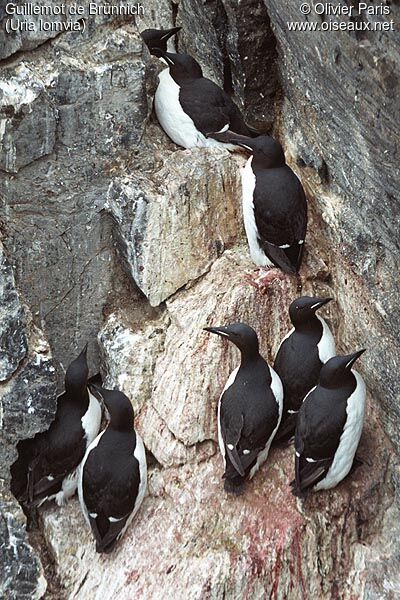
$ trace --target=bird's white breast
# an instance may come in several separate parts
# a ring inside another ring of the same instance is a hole
[[[318,315],[316,315],[322,325],[323,329],[322,335],[320,340],[317,346],[318,350],[319,360],[324,364],[331,358],[336,355],[336,351],[335,342],[332,334],[326,322],[323,318]]]
[[[242,179],[242,192],[243,214],[245,229],[252,260],[259,266],[272,266],[272,264],[266,256],[259,243],[259,237],[255,219],[254,204],[253,194],[256,184],[256,178],[252,168],[252,162],[253,158],[251,155],[242,171],[241,175]]]
[[[81,420],[83,429],[85,433],[86,443],[86,447],[91,444],[94,439],[98,434],[100,428],[102,412],[100,404],[98,400],[88,390],[89,396],[89,403],[88,408]]]
[[[163,129],[172,140],[177,144],[185,148],[202,147],[218,147],[228,149],[237,150],[236,146],[226,144],[210,138],[206,138],[196,127],[192,119],[183,110],[179,100],[180,87],[174,80],[169,73],[169,69],[165,69],[159,75],[159,84],[156,91],[154,103],[156,115]]]
[[[361,376],[356,371],[352,371],[357,381],[356,389],[347,401],[347,418],[333,462],[325,478],[314,487],[315,490],[334,488],[349,472],[352,466],[361,435],[364,421],[366,391],[365,384]]]
[[[134,515],[142,503],[146,492],[147,486],[147,463],[146,459],[145,448],[141,437],[136,431],[136,447],[134,453],[134,457],[139,461],[140,482],[139,486],[138,495],[135,502]]]
[[[221,409],[221,401],[223,396],[227,389],[231,387],[235,381],[238,371],[240,367],[238,367],[233,371],[232,371],[226,383],[222,393],[219,399],[218,406],[217,422],[218,432],[218,439],[220,451],[224,461],[224,466],[226,466],[225,451],[225,444],[222,435],[221,425],[220,421],[221,417],[220,415]]]
[[[177,144],[186,148],[190,148],[198,146],[205,146],[207,141],[204,135],[197,130],[192,119],[183,110],[179,100],[180,87],[174,80],[169,73],[169,69],[165,69],[159,75],[159,84],[155,96],[155,109],[157,117],[162,127],[169,137]]]

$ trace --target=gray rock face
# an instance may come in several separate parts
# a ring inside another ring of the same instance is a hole
[[[30,337],[30,350],[26,361],[15,376],[7,382],[0,385],[0,395],[2,435],[4,441],[0,453],[0,465],[2,476],[8,480],[9,476],[8,469],[17,457],[16,445],[21,439],[32,438],[34,434],[47,428],[54,415],[56,406],[56,375],[48,344],[38,330],[33,327]]]
[[[27,540],[24,516],[18,504],[11,494],[0,488],[0,565],[2,575],[0,581],[0,597],[9,600],[35,600],[43,597],[47,586],[42,567],[40,561]]]
[[[0,381],[3,381],[10,377],[17,368],[21,360],[25,357],[27,350],[27,343],[24,325],[24,312],[19,297],[15,288],[14,276],[8,261],[5,255],[3,246],[0,242]]]
[[[0,8],[0,61],[19,51],[32,50],[57,35],[57,31],[45,30],[40,25],[40,21],[44,19],[40,15],[34,14],[28,16],[16,14],[15,7],[21,3],[11,2],[6,2]],[[44,20],[51,25],[66,21],[66,17],[62,14],[54,15],[52,14],[45,16]],[[37,7],[44,7],[53,8],[60,4],[55,0],[38,0],[33,4]]]
[[[151,306],[157,306],[189,282],[204,274],[224,249],[233,245],[241,230],[240,203],[240,186],[237,162],[225,150],[193,151],[177,151],[167,158],[162,168],[150,179],[135,176],[114,182],[110,188],[106,207],[117,224],[117,240],[128,270],[138,286],[148,298]]]
[[[36,433],[45,429],[53,418],[56,406],[56,376],[48,344],[41,333],[31,322],[29,312],[22,310],[17,293],[13,285],[13,275],[3,256],[3,283],[7,294],[3,296],[2,310],[6,308],[8,317],[15,320],[10,330],[10,321],[0,321],[0,339],[10,341],[18,341],[17,348],[10,343],[4,348],[3,357],[7,365],[17,371],[5,382],[0,382],[0,570],[2,574],[0,582],[0,596],[11,600],[40,598],[44,595],[47,585],[39,557],[32,548],[28,540],[25,528],[25,518],[17,502],[10,492],[11,466],[17,458],[17,443],[21,440],[33,437]],[[13,339],[9,331],[14,332]]]
[[[3,170],[9,173],[17,173],[21,168],[51,152],[55,142],[56,115],[46,96],[45,88],[42,83],[29,69],[23,65],[8,79],[4,79],[0,84],[0,109],[6,118],[2,122],[2,133],[0,165]]]
[[[182,25],[183,30],[179,35],[180,48],[197,58],[203,67],[204,74],[222,86],[229,94],[233,94],[234,99],[244,113],[249,124],[263,131],[269,130],[272,125],[275,112],[275,99],[279,87],[276,63],[276,47],[275,39],[271,32],[269,17],[262,0],[251,0],[244,3],[237,0],[214,0],[204,3],[198,0],[184,0],[179,2],[176,21],[177,25]]]
[[[120,284],[120,274],[115,263],[110,223],[99,214],[105,201],[111,173],[119,172],[142,136],[149,109],[141,39],[130,27],[115,29],[109,23],[94,30],[89,38],[76,34],[64,34],[50,47],[45,45],[41,52],[5,66],[1,71],[0,113],[3,126],[0,146],[3,174],[0,180],[0,213],[7,229],[4,242],[14,267],[17,284],[30,306],[36,323],[44,329],[59,361],[64,368],[82,345],[97,335],[103,307]],[[90,361],[95,369],[98,365],[98,353],[91,349]]]

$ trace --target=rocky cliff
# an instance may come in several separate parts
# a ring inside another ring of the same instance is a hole
[[[5,34],[6,15],[0,10],[0,208],[2,247],[0,258],[0,421],[2,426],[0,560],[5,572],[0,589],[5,598],[41,598],[46,592],[56,598],[267,598],[395,598],[400,592],[399,568],[400,440],[398,309],[398,126],[399,36],[398,32],[288,32],[287,22],[302,20],[297,2],[218,0],[146,1],[142,18],[85,16],[85,32]],[[159,64],[143,46],[137,30],[175,24],[183,26],[178,48],[192,53],[205,67],[206,73],[232,94],[251,124],[278,136],[307,191],[311,216],[301,292],[334,296],[327,313],[342,351],[368,346],[360,367],[369,389],[367,422],[360,449],[361,467],[334,491],[315,495],[303,507],[290,496],[288,484],[293,476],[292,449],[276,449],[242,497],[233,500],[221,493],[221,462],[217,454],[215,407],[226,377],[239,358],[232,349],[202,333],[202,326],[244,319],[261,333],[263,354],[271,360],[288,325],[286,307],[299,292],[294,280],[284,277],[263,294],[246,284],[245,275],[251,268],[241,223],[239,168],[244,160],[224,150],[179,150],[164,136],[151,111]],[[10,466],[17,456],[16,443],[46,428],[54,415],[56,394],[66,365],[88,339],[92,373],[100,367],[108,385],[117,385],[131,397],[151,463],[148,496],[122,544],[110,558],[98,557],[74,499],[66,509],[46,508],[41,514],[41,540],[27,538],[22,512],[9,492]],[[398,19],[400,8],[391,2],[392,19]],[[385,19],[364,15],[363,20]],[[308,20],[322,22],[316,14]]]

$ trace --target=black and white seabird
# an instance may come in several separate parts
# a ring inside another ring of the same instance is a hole
[[[187,54],[178,54],[166,52],[162,50],[154,51],[167,62],[169,68],[162,71],[159,76],[159,83],[155,96],[155,111],[162,128],[175,143],[185,148],[202,147],[224,147],[233,150],[238,149],[233,145],[207,137],[208,133],[217,132],[222,133],[228,131],[251,137],[255,131],[247,126],[239,109],[227,93],[211,80],[203,77],[201,66],[194,58]]]
[[[251,479],[263,462],[267,459],[271,443],[278,429],[282,414],[283,394],[282,385],[278,376],[260,354],[257,334],[251,327],[243,323],[236,323],[225,327],[206,327],[205,330],[223,337],[234,343],[241,353],[241,364],[230,375],[219,400],[218,409],[218,435],[220,450],[224,460],[225,472],[225,491],[241,494],[246,477]]]
[[[78,468],[90,443],[94,440],[100,430],[102,411],[100,403],[90,392],[87,387],[88,380],[87,343],[85,348],[69,366],[65,376],[65,392],[58,398],[56,416],[48,430],[37,435],[32,442],[32,457],[28,465],[27,486],[26,491],[20,501],[28,510],[41,505],[47,500],[54,500],[60,506],[65,504],[75,493],[78,481]]]
[[[142,503],[147,488],[147,468],[145,450],[141,437],[134,430],[134,411],[128,398],[122,392],[108,390],[95,386],[92,390],[101,396],[110,416],[109,425],[89,446],[81,466],[78,491],[82,511],[91,528],[96,541],[96,550],[100,553],[110,553],[117,542],[123,535]]]
[[[159,56],[159,54],[155,53],[156,49],[160,50],[167,51],[167,43],[169,39],[181,30],[181,27],[175,27],[170,29],[147,29],[141,32],[141,36],[145,42],[151,54],[155,56]]]
[[[295,300],[290,304],[289,313],[293,328],[282,340],[275,359],[274,368],[282,382],[284,394],[282,421],[274,441],[286,440],[294,435],[297,414],[308,391],[318,383],[321,367],[331,358],[336,355],[335,342],[331,332],[325,320],[315,313],[318,309],[330,302],[331,298],[324,298],[304,296]]]
[[[351,367],[365,350],[361,350],[353,354],[333,357],[321,368],[319,384],[306,396],[298,414],[295,436],[295,480],[292,485],[294,495],[302,497],[307,489],[320,490],[333,488],[348,474],[352,466],[362,432],[365,408],[366,389],[362,377]]]
[[[285,272],[293,275],[298,273],[302,259],[307,226],[307,202],[302,186],[298,178],[286,163],[283,149],[280,143],[271,137],[263,135],[255,138],[245,138],[241,136],[230,136],[230,142],[246,149],[252,153],[242,172],[243,216],[251,257],[255,264],[261,267],[275,266]],[[273,277],[267,274],[264,278],[266,282]]]

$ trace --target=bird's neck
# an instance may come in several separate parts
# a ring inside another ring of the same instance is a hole
[[[342,377],[338,380],[330,381],[326,381],[322,376],[321,379],[320,384],[327,389],[334,390],[338,389],[343,390],[347,390],[350,394],[356,388],[357,384],[357,380],[352,370],[350,370],[342,375]]]
[[[267,169],[271,169],[282,168],[286,166],[285,161],[275,159],[271,159],[266,156],[261,156],[255,154],[252,161],[251,165],[254,172],[255,172]]]
[[[66,389],[66,393],[70,400],[80,405],[85,405],[87,406],[89,402],[89,393],[87,388],[86,385],[83,389],[81,388],[70,388]]]
[[[304,322],[300,323],[294,325],[296,332],[301,333],[305,333],[318,332],[320,331],[322,326],[321,322],[317,316],[315,316]]]
[[[246,351],[241,350],[241,366],[244,367],[248,365],[257,361],[260,357],[259,351],[258,350],[250,351],[246,350]]]

